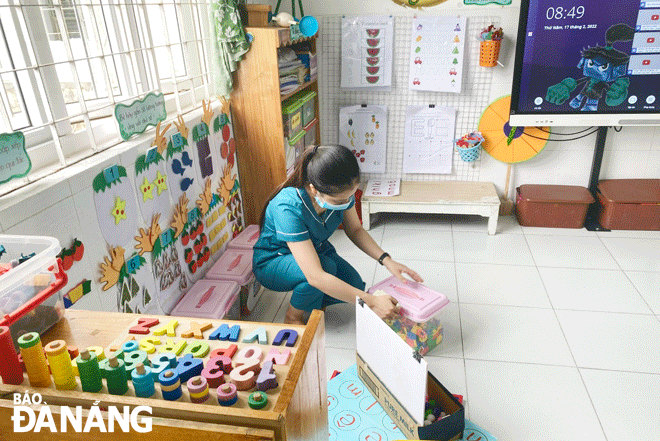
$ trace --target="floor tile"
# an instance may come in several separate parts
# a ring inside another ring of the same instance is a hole
[[[500,440],[523,441],[572,440],[606,441],[605,437],[578,371],[575,367],[549,366],[473,360],[466,360],[467,394],[466,398],[470,405],[471,421],[487,430]]]
[[[329,380],[335,370],[342,372],[352,365],[356,363],[356,353],[355,349],[346,349],[326,347],[325,353],[326,365],[326,372],[327,376],[326,379]]]
[[[351,304],[337,304],[327,307],[325,313],[326,339],[326,346],[334,348],[347,349],[355,350],[356,346],[355,329],[356,329],[355,318],[355,305]]]
[[[550,303],[537,268],[530,266],[499,265],[472,263],[456,263],[456,278],[458,286],[458,298],[461,303],[467,303],[550,308]]]
[[[565,311],[557,310],[557,315],[578,367],[650,373],[660,373],[660,352],[657,345],[660,340],[660,324],[654,316],[645,315],[574,311]]]
[[[575,228],[553,228],[537,227],[533,227],[521,226],[522,230],[525,235],[540,235],[563,236],[590,236],[595,237],[597,236],[596,232],[589,231],[585,228],[573,229]]]
[[[381,248],[392,255],[396,260],[414,260],[437,261],[453,261],[454,258],[451,232],[431,230],[423,230],[397,229],[395,230],[386,230],[384,233]]]
[[[513,234],[499,234],[491,236],[484,234],[483,235],[467,232],[453,232],[455,257],[456,262],[479,263],[488,263],[492,264],[505,263],[515,265],[535,265],[531,254],[523,235]]]
[[[364,252],[363,252],[348,238],[343,230],[336,230],[333,234],[329,239],[329,241],[335,248],[338,254],[344,258],[348,256],[361,257],[365,256]],[[374,239],[378,244],[378,241],[375,237]]]
[[[476,215],[457,215],[452,217],[452,231],[468,231],[478,233],[487,233],[488,229],[488,218]],[[523,234],[523,231],[514,216],[499,216],[498,218],[496,234]]]
[[[259,300],[252,311],[244,320],[256,322],[272,322],[280,308],[286,296],[287,292],[276,292],[265,288]]]
[[[660,290],[660,272],[648,272],[626,271],[625,273],[651,309],[652,309],[654,313],[660,315],[660,296],[658,293]]]
[[[565,268],[538,268],[553,306],[556,309],[615,312],[649,314],[653,313],[650,308],[622,270],[600,270]]]
[[[614,238],[618,237],[625,238],[641,238],[660,239],[660,231],[634,230],[612,230],[605,232],[597,232],[598,236],[602,238]]]
[[[461,326],[459,311],[459,305],[456,303],[449,303],[443,310],[440,316],[443,323],[443,339],[440,344],[428,352],[426,356],[439,357],[460,358],[464,357]]]
[[[396,260],[419,274],[422,278],[425,286],[446,296],[450,302],[458,302],[456,284],[455,264],[451,262],[429,262],[413,260]],[[377,264],[373,283],[376,284],[392,275],[385,267]]]
[[[623,270],[656,271],[660,271],[660,239],[622,238],[601,238],[602,241],[614,257]]]
[[[289,306],[290,306],[291,292],[288,292],[284,297],[284,299],[281,304],[273,320],[273,323],[282,323],[284,322],[285,316]]]
[[[452,217],[448,215],[436,214],[417,214],[395,213],[388,213],[383,216],[385,220],[385,231],[401,229],[414,229],[423,230],[444,231],[451,232]]]
[[[537,235],[525,235],[535,262],[539,267],[597,268],[604,269],[619,269],[617,263],[598,237],[541,236]]]
[[[660,375],[587,369],[579,369],[592,402],[608,440],[625,441],[635,441],[644,439],[653,440],[660,439],[660,407],[658,400],[660,396]],[[620,397],[625,397],[625,405],[619,405],[612,403]]]
[[[360,257],[352,256],[350,255],[346,256],[342,256],[347,262],[353,266],[360,275],[365,283],[367,289],[372,285],[374,277],[374,273],[376,269],[376,266],[380,266],[377,261],[369,257],[364,254]]]
[[[574,362],[554,312],[548,309],[526,308],[505,306],[461,304],[460,309],[462,333],[465,358],[487,360],[574,366]]]

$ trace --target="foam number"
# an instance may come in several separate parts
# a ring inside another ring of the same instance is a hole
[[[147,150],[145,157],[145,162],[148,164],[153,162],[156,161],[159,155],[158,151],[158,147],[155,146]]]
[[[237,354],[234,363],[234,367],[230,374],[230,378],[238,390],[249,390],[256,384],[257,375],[260,371],[260,362],[263,352],[261,348],[257,346],[246,346]]]
[[[168,369],[176,367],[176,357],[174,353],[168,352],[164,352],[151,359],[152,371],[152,376],[157,383],[159,374]]]
[[[140,268],[141,264],[140,256],[136,254],[136,255],[132,257],[127,261],[126,262],[126,268],[129,274],[135,274],[139,268]]]
[[[191,378],[202,374],[203,368],[203,360],[196,358],[191,354],[186,354],[178,360],[178,363],[176,369],[180,376],[180,380],[182,383],[187,382]]]
[[[171,137],[172,145],[175,149],[179,149],[184,146],[184,139],[181,134],[182,133],[176,133]]]
[[[216,388],[225,383],[224,376],[225,374],[229,374],[232,370],[232,363],[231,358],[224,356],[219,356],[215,357],[211,357],[201,374],[207,381],[210,387]]]
[[[116,181],[120,178],[119,173],[118,167],[117,165],[113,165],[113,166],[107,168],[103,170],[103,174],[105,181],[107,184],[111,184]]]
[[[165,247],[170,244],[173,240],[174,236],[173,231],[172,229],[168,229],[162,233],[160,237],[161,241],[161,247]]]

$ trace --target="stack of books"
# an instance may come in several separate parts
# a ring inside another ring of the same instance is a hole
[[[278,49],[278,62],[280,85],[280,91],[283,96],[295,90],[304,82],[307,70],[301,61],[293,50],[289,48]]]

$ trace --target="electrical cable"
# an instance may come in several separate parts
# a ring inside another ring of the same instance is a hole
[[[592,131],[586,134],[579,137],[568,139],[549,139],[537,137],[533,135],[528,134],[523,131],[523,135],[533,138],[547,141],[560,142],[568,141],[572,141],[584,138],[589,136],[595,133],[600,129],[597,128]]]
[[[567,136],[571,136],[583,133],[594,128],[594,126],[590,126],[592,127],[588,127],[583,130],[577,132],[571,133],[559,133],[551,132],[550,130],[546,130],[542,127],[536,127],[540,130],[546,133],[550,133],[558,135]]]

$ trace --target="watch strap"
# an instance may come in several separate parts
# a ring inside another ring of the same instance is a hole
[[[386,252],[385,252],[377,259],[379,264],[382,265],[383,265],[383,262],[386,257],[392,257]]]

